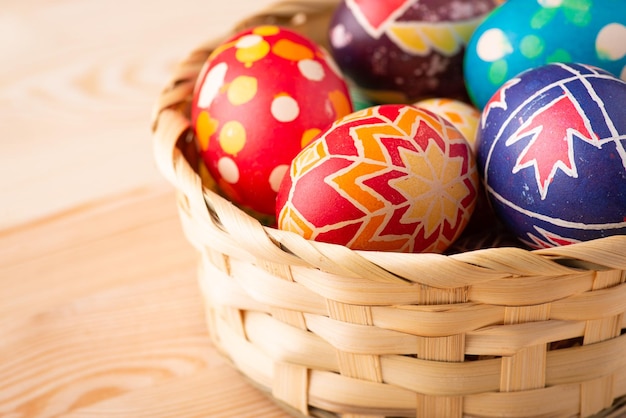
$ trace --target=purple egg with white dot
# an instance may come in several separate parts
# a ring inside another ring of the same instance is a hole
[[[521,241],[533,248],[547,248],[591,240],[607,236],[626,235],[626,82],[599,68],[582,64],[553,63],[526,71],[508,80],[491,98],[483,109],[477,135],[477,162],[487,193],[497,215]]]

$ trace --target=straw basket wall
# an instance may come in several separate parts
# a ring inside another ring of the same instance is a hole
[[[158,100],[153,119],[154,152],[161,172],[177,190],[177,203],[184,232],[199,254],[199,286],[205,301],[208,327],[213,342],[240,372],[295,415],[355,417],[443,417],[620,416],[626,394],[626,334],[626,235],[548,250],[528,251],[518,248],[492,248],[449,255],[388,253],[355,251],[336,245],[309,242],[296,235],[265,227],[216,193],[197,173],[197,156],[188,114],[194,82],[204,61],[221,38],[200,45],[180,63]],[[282,2],[241,22],[232,32],[263,22],[293,27],[324,45],[328,20],[338,0]]]

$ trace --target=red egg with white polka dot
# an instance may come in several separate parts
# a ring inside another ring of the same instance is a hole
[[[324,49],[309,39],[291,30],[276,26],[258,26],[238,34],[215,49],[205,64],[196,82],[191,113],[193,126],[204,163],[223,194],[236,204],[263,214],[274,214],[278,189],[292,159],[319,133],[337,119],[353,112],[347,86],[332,58]]]

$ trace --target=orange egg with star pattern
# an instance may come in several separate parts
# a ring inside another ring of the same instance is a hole
[[[475,207],[479,183],[476,165],[470,146],[461,133],[446,119],[427,110],[409,105],[384,104],[358,111],[340,119],[298,154],[282,182],[277,199],[277,222],[280,229],[295,232],[311,240],[343,245],[352,249],[403,252],[443,252],[456,240],[467,224]]]
[[[202,159],[221,193],[241,207],[265,215],[274,215],[277,191],[291,161],[313,138],[337,119],[353,111],[347,85],[328,52],[311,40],[293,31],[276,26],[258,26],[239,33],[217,47],[207,59],[196,82],[191,109],[191,119]]]

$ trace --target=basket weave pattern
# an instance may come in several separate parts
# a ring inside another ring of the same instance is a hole
[[[188,114],[194,83],[201,66],[221,38],[201,45],[179,64],[156,104],[153,122],[154,152],[160,170],[176,189],[178,207],[184,233],[200,255],[199,280],[213,342],[244,375],[295,414],[325,416],[512,417],[617,415],[620,407],[613,402],[626,395],[626,321],[626,236],[617,236],[554,249],[531,251],[515,248],[493,248],[451,255],[390,253],[353,251],[341,246],[307,241],[294,234],[265,227],[216,193],[197,173],[197,156]],[[324,45],[325,29],[336,0],[316,1],[286,1],[239,23],[232,32],[254,25],[268,23],[290,26]]]

